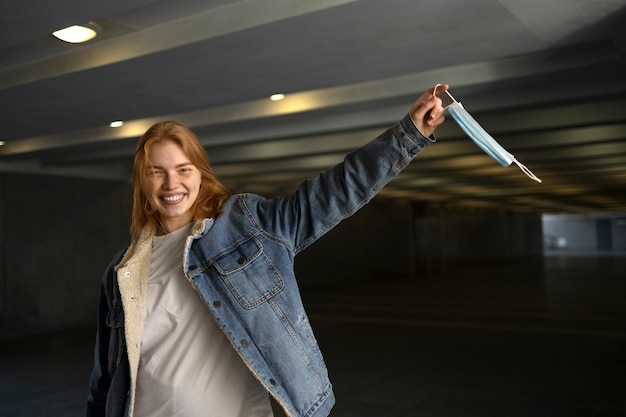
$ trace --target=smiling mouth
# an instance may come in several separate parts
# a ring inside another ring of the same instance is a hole
[[[177,203],[182,200],[185,195],[186,194],[178,194],[180,195],[166,196],[162,196],[161,199],[166,203],[173,204]]]

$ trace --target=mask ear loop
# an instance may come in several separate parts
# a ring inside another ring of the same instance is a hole
[[[462,104],[455,99],[450,93],[448,90],[445,90],[446,95],[451,99],[453,103],[457,103],[462,106]],[[437,94],[437,88],[443,84],[437,83],[433,88],[433,96],[434,98]],[[444,108],[445,111],[445,108],[449,107],[449,105]]]
[[[451,103],[444,107],[444,111],[445,110],[451,105],[455,103],[459,105],[459,106],[463,108],[463,104],[455,99],[448,90],[444,90],[445,94],[448,96],[451,101]],[[443,84],[436,84],[433,89],[433,96],[436,96],[436,91],[439,86]]]
[[[434,98],[437,94],[437,88],[443,84],[437,83],[433,88],[432,95]],[[450,94],[446,89],[445,92],[453,101],[456,101]]]
[[[532,173],[532,171],[513,157],[513,161],[520,169],[520,170],[530,178],[538,182],[538,183],[542,183],[542,180]],[[454,103],[458,103],[462,107],[464,106],[459,102],[449,93],[448,89],[444,91],[447,95]],[[438,87],[443,84],[436,84],[433,89],[433,96],[436,96],[436,92]],[[446,106],[446,108],[448,107],[450,106]]]
[[[542,180],[534,175],[527,167],[518,161],[514,158],[513,157],[513,162],[530,178],[538,182],[538,183],[542,183]]]

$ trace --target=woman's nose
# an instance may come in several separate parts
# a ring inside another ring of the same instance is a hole
[[[179,180],[177,175],[173,174],[168,174],[166,177],[163,185],[165,189],[172,190],[170,189],[175,189],[179,183]]]

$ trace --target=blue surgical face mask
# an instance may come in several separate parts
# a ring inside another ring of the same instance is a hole
[[[453,102],[444,108],[462,129],[483,151],[494,159],[503,166],[506,167],[514,163],[528,176],[538,182],[542,181],[537,177],[526,167],[515,159],[515,157],[507,151],[479,125],[477,121],[465,110],[460,102],[456,101],[452,95],[446,90],[445,92]]]

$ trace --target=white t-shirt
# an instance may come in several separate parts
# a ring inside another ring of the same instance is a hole
[[[153,238],[152,258],[145,306],[145,319],[140,356],[134,417],[273,417],[268,394],[246,366],[210,314],[209,310],[184,275],[182,267],[184,243],[190,232],[190,225],[169,234]]]

